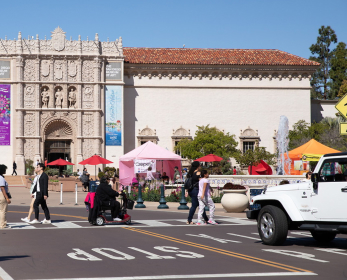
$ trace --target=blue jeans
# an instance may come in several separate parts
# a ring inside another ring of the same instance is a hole
[[[198,196],[199,189],[198,188],[194,188],[192,191],[188,192],[189,196],[190,196],[192,201],[192,205],[189,211],[188,220],[188,222],[191,222],[195,213],[196,209],[199,205]],[[202,215],[204,220],[207,221],[208,221],[208,218],[206,214],[205,210],[204,210]]]

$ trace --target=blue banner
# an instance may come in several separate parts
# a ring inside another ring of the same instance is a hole
[[[122,86],[117,86],[113,85],[111,86],[106,86],[105,91],[105,114],[106,130],[105,128],[106,134],[106,142],[105,140],[107,146],[122,146],[122,128],[123,124],[122,103]]]

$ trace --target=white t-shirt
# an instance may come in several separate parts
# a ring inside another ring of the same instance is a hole
[[[210,191],[209,193],[210,185],[209,180],[206,178],[202,178],[201,180],[200,178],[199,185],[199,191],[198,196],[202,196],[203,191],[204,183],[208,183],[207,184],[205,192],[204,197],[210,197]]]
[[[5,192],[8,193],[8,184],[5,179],[1,176],[0,177],[0,187],[3,186],[5,187]]]

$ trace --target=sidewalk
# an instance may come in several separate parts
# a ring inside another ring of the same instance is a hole
[[[87,194],[86,192],[83,192],[80,186],[77,193],[77,205],[75,205],[76,201],[76,192],[64,192],[62,198],[63,203],[64,204],[60,205],[60,192],[56,192],[50,191],[49,196],[47,203],[49,207],[70,207],[85,208],[84,200]],[[27,206],[29,207],[31,200],[30,194],[28,189],[24,187],[9,187],[10,192],[12,196],[10,207],[11,205],[20,206]],[[146,208],[135,208],[136,204],[135,202],[134,210],[137,211],[147,210],[156,211],[163,211],[184,213],[188,213],[189,210],[179,210],[177,209],[180,204],[175,202],[168,202],[169,209],[157,209],[159,202],[149,202],[145,201]],[[216,206],[215,215],[217,216],[221,216],[239,218],[246,218],[246,213],[227,213],[222,207],[221,203],[216,203],[215,206]],[[190,203],[188,203],[188,207],[190,207]]]

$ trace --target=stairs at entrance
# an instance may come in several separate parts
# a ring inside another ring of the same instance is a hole
[[[19,176],[21,175],[15,176],[7,175],[6,177],[5,175],[5,180],[6,180],[9,186],[26,186],[26,181],[25,176]]]

